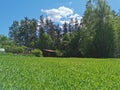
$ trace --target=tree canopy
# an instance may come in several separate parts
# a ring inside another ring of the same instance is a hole
[[[34,49],[42,49],[40,50],[46,49],[50,49],[59,50],[62,54],[63,56],[70,57],[100,57],[104,58],[111,57],[120,57],[120,39],[119,32],[120,34],[119,28],[120,16],[115,11],[113,12],[108,4],[106,0],[88,0],[86,4],[86,9],[82,18],[79,22],[77,18],[76,18],[74,23],[71,24],[73,21],[72,17],[67,23],[66,21],[63,25],[56,23],[55,23],[50,19],[41,15],[39,20],[34,19],[30,19],[26,17],[20,21],[14,21],[10,28],[9,29],[9,36],[12,41],[18,46],[23,46]]]

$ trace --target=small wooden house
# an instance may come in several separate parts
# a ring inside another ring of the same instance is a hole
[[[48,57],[55,57],[56,55],[56,51],[54,50],[44,49],[43,52],[43,56]]]

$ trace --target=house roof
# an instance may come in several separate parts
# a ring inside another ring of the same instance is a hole
[[[45,49],[43,50],[49,52],[53,53],[56,51],[54,50]]]

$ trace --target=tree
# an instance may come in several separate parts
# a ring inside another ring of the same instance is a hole
[[[81,49],[81,38],[80,31],[75,31],[77,32],[72,32],[74,33],[70,34],[70,41],[68,45],[69,49],[67,50],[68,56],[77,57],[81,57],[82,56]]]
[[[69,50],[68,52],[69,48],[69,44],[71,40],[70,35],[69,34],[65,34],[63,37],[61,47],[61,49],[63,53],[63,55],[68,57],[69,55]]]
[[[20,40],[19,36],[20,32],[19,27],[20,29],[20,23],[17,21],[13,21],[13,25],[12,23],[11,27],[9,27],[9,35],[10,39],[14,41],[16,44],[20,42],[19,38]]]
[[[35,43],[35,39],[37,39],[36,33],[37,31],[37,21],[34,19],[30,19],[26,17],[25,18],[25,19],[21,21],[20,30],[20,39],[23,45],[25,45],[25,46],[33,48],[36,42]]]
[[[48,34],[44,33],[43,32],[40,36],[37,46],[37,48],[42,49],[40,50],[47,49],[52,49],[53,47],[53,42],[51,38]]]
[[[71,34],[73,31],[74,26],[73,28],[74,25],[74,21],[73,18],[71,18],[68,25],[68,30]]]
[[[114,57],[120,57],[120,16],[119,15],[115,15],[114,13],[114,18],[113,18],[111,23],[113,24],[114,32],[114,42],[115,46],[114,51]]]
[[[11,45],[11,41],[10,40],[7,36],[1,35],[0,36],[0,48],[2,48],[6,46],[7,45]]]
[[[75,18],[75,29],[76,31],[80,29],[80,26],[77,18]]]
[[[87,54],[86,55],[86,56],[95,57],[112,57],[113,55],[114,44],[114,40],[113,36],[114,38],[113,29],[111,23],[110,23],[112,12],[109,6],[106,1],[106,0],[90,0],[87,2],[85,14],[83,18],[83,26],[81,34],[82,33],[84,32],[85,34],[82,35],[83,38],[82,39],[83,44],[82,45],[83,48],[82,49],[83,53]]]
[[[61,45],[62,37],[62,30],[59,25],[60,24],[56,25],[55,26],[56,37],[55,40],[55,46],[54,44],[55,48],[56,49],[61,49]]]
[[[68,33],[68,24],[65,22],[63,25],[63,33],[64,35]]]
[[[94,47],[93,46],[93,39],[95,35],[95,27],[94,29],[95,23],[95,19],[96,21],[95,17],[94,8],[91,0],[88,0],[88,1],[86,5],[86,9],[82,20],[81,21],[81,28],[79,32],[80,32],[80,49],[83,56],[88,57],[92,57],[92,51]]]
[[[45,25],[43,16],[40,16],[40,20],[39,31],[38,30],[39,33],[39,37],[40,35],[40,34],[45,33]]]
[[[73,56],[82,57],[80,56],[89,57],[103,57],[101,58],[108,57],[113,57],[113,55],[116,57],[120,57],[120,38],[119,33],[120,35],[119,26],[120,16],[111,10],[111,9],[106,0],[88,0],[86,5],[86,9],[84,13],[84,15],[80,24],[77,18],[74,21],[74,18],[71,18],[68,24],[66,21],[63,25],[62,23],[62,28],[47,17],[45,18],[42,16],[40,16],[40,21],[38,24],[37,20],[33,19],[28,19],[30,18],[26,17],[22,20],[20,22],[16,21],[15,20],[10,28],[9,37],[19,46],[23,45],[31,48],[46,49],[55,49],[61,52],[62,50],[64,56]]]
[[[56,35],[55,26],[52,21],[51,19],[46,18],[45,24],[45,28],[44,26],[46,32],[50,37],[51,38],[53,43],[53,47],[55,47],[56,39],[57,38]]]
[[[24,19],[19,22],[18,21],[14,21],[12,25],[9,29],[10,29],[9,35],[12,40],[16,43],[16,45],[22,46],[22,45],[33,48],[35,47],[37,37],[36,32],[37,34],[37,21],[34,19],[30,19],[27,17],[24,18]]]
[[[95,13],[95,17],[94,17],[96,20],[94,30],[95,28],[95,33],[96,33],[95,35],[93,45],[94,43],[94,49],[93,51],[94,57],[113,57],[114,42],[114,38],[112,37],[114,37],[113,30],[112,26],[110,22],[111,17],[112,13],[111,15],[112,12],[109,6],[106,1],[107,0],[96,0],[95,3],[95,7],[94,11]]]

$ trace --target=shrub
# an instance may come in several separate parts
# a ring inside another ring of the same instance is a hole
[[[56,50],[56,53],[57,57],[62,57],[63,56],[63,52],[59,50]]]
[[[25,50],[21,47],[14,47],[13,49],[13,53],[23,53],[24,51]]]
[[[43,56],[43,52],[41,50],[37,49],[33,50],[32,49],[31,53],[36,56],[38,57],[42,57]]]
[[[6,52],[11,53],[16,53],[17,54],[24,53],[24,52],[26,48],[25,46],[7,46],[5,47],[6,51]]]

